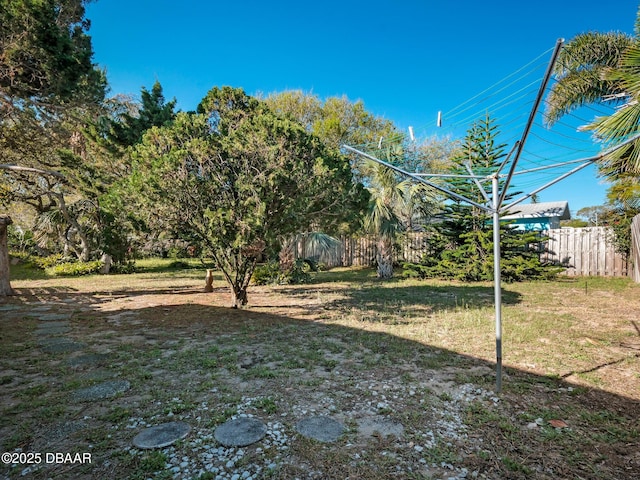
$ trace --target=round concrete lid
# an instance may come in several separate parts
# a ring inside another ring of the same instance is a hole
[[[145,449],[162,448],[170,445],[187,436],[191,430],[190,426],[183,422],[169,422],[145,429],[136,436],[133,440],[133,444],[138,448]]]
[[[267,429],[263,422],[254,418],[241,417],[233,420],[228,421],[216,428],[214,435],[217,441],[223,445],[228,447],[235,446],[243,447],[254,443],[260,440],[266,435]]]
[[[315,416],[300,420],[296,426],[296,430],[303,436],[314,439],[321,442],[334,442],[341,436],[344,431],[344,428],[342,424],[335,420],[325,416]]]

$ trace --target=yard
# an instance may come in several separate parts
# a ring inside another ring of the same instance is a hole
[[[496,395],[493,290],[491,285],[409,280],[378,281],[369,269],[337,269],[317,274],[308,285],[250,288],[248,309],[228,309],[229,296],[220,276],[214,281],[214,293],[203,293],[204,273],[196,269],[170,269],[150,262],[143,273],[63,279],[22,277],[12,282],[19,294],[0,305],[1,452],[42,454],[43,462],[2,464],[0,478],[171,478],[188,479],[241,478],[324,479],[453,478],[516,479],[525,478],[640,479],[640,285],[618,278],[574,278],[555,281],[503,285],[504,364],[503,393]],[[213,437],[216,427],[237,416],[261,419],[268,429],[265,438],[247,447],[223,447]],[[133,447],[132,439],[145,428],[175,420],[185,421],[192,429],[186,438],[166,448],[144,450]],[[318,442],[296,433],[296,422],[312,415],[328,416],[344,425],[344,433],[336,442]],[[107,399],[89,399],[77,393],[105,382],[122,387]],[[90,454],[91,461],[46,462],[45,452]]]

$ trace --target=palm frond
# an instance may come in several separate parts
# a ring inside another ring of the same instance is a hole
[[[558,56],[554,69],[554,75],[560,80],[572,72],[581,70],[590,69],[594,66],[613,67],[617,65],[622,54],[634,41],[633,36],[620,32],[601,33],[597,32],[587,32],[578,35],[564,45]]]
[[[577,36],[565,45],[559,54],[554,70],[556,81],[545,101],[545,121],[546,125],[552,125],[564,115],[582,106],[599,101],[611,101],[615,104],[624,102],[627,95],[619,80],[609,77],[607,72],[615,69],[620,63],[624,53],[634,42],[633,37],[623,33],[616,32],[606,33],[588,32]]]
[[[339,240],[327,234],[320,232],[308,232],[301,235],[305,240],[305,247],[303,253],[306,259],[319,253],[332,251],[342,244]]]
[[[46,248],[47,244],[51,239],[55,239],[66,227],[66,222],[60,210],[56,208],[41,213],[36,217],[33,228],[34,240],[39,247]]]

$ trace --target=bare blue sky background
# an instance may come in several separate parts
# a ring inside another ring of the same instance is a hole
[[[345,95],[352,100],[361,99],[369,111],[394,121],[401,129],[413,125],[421,136],[441,134],[433,125],[438,111],[447,111],[479,93],[554,46],[559,37],[569,40],[576,34],[588,31],[621,31],[632,33],[638,6],[637,0],[539,0],[527,2],[503,0],[481,2],[469,0],[448,1],[328,0],[320,2],[238,0],[234,1],[99,0],[88,7],[96,63],[106,68],[112,94],[126,93],[138,96],[142,86],[149,88],[159,79],[168,99],[175,97],[181,110],[193,110],[211,87],[226,85],[244,88],[248,94],[264,94],[291,89],[311,91],[322,98]],[[583,207],[605,203],[605,187],[591,168],[540,194],[541,201],[569,200],[572,213]]]

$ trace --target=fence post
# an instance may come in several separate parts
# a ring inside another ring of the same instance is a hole
[[[631,226],[631,250],[630,254],[631,260],[631,275],[633,279],[636,283],[640,283],[640,215],[638,215],[633,218]]]

